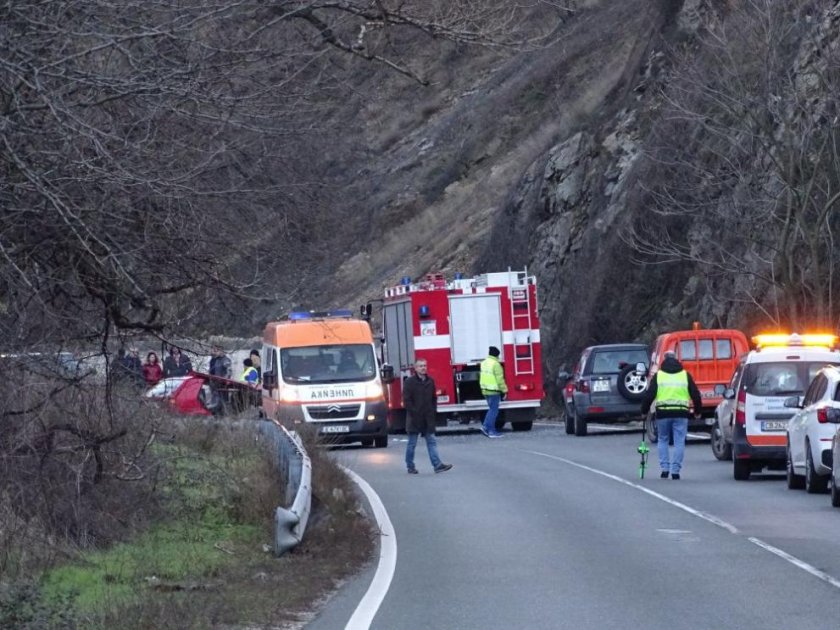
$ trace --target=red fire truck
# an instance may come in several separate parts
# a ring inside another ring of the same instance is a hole
[[[514,431],[531,430],[537,408],[544,396],[536,283],[536,279],[525,271],[510,271],[484,274],[471,278],[458,277],[448,282],[442,274],[429,274],[415,284],[405,277],[400,285],[386,289],[383,305],[383,362],[393,367],[395,378],[388,385],[388,403],[391,431],[405,429],[405,411],[402,400],[402,381],[412,374],[412,365],[417,358],[427,359],[429,374],[437,384],[438,426],[446,426],[451,421],[464,424],[474,421],[481,423],[488,407],[479,388],[480,363],[487,356],[490,345],[499,347],[509,392],[502,402],[497,429],[509,421]]]

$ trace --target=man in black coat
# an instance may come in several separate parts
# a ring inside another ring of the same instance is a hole
[[[408,435],[408,441],[405,457],[407,468],[409,474],[418,474],[414,464],[414,456],[418,435],[422,434],[425,438],[428,452],[435,473],[444,472],[451,469],[453,465],[443,463],[438,455],[435,435],[437,402],[435,382],[427,373],[427,362],[423,359],[417,359],[414,365],[415,374],[405,379],[403,386],[403,399],[406,411],[406,431]]]

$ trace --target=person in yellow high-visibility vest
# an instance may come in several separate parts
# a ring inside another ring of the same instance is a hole
[[[689,417],[692,412],[699,415],[702,403],[700,392],[690,374],[685,370],[673,351],[667,351],[658,370],[651,380],[642,403],[641,412],[646,415],[654,402],[655,405],[658,439],[657,444],[661,470],[661,478],[666,479],[670,475],[673,480],[680,480]],[[674,452],[669,454],[669,440],[673,431]]]
[[[481,430],[487,437],[498,438],[503,436],[496,429],[496,421],[502,396],[506,394],[508,390],[504,377],[504,370],[499,360],[500,350],[494,346],[490,346],[488,356],[480,365],[480,378],[479,385],[488,405],[488,410],[485,416]]]

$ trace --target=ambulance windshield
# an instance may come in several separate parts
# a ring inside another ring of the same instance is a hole
[[[281,373],[284,383],[318,383],[359,382],[371,380],[375,376],[376,365],[372,346],[363,344],[354,344],[350,345],[332,345],[283,348],[280,352]]]

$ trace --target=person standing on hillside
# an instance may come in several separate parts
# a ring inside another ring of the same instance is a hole
[[[505,381],[503,368],[499,360],[500,350],[494,346],[490,346],[488,356],[480,365],[480,385],[481,391],[488,404],[488,410],[485,416],[481,430],[484,435],[491,438],[499,438],[503,435],[496,430],[496,422],[502,397],[507,394],[508,389]]]
[[[192,369],[190,360],[181,352],[180,348],[173,346],[170,350],[169,356],[165,359],[163,368],[165,377],[169,378],[171,377],[186,376]]]
[[[657,443],[661,472],[661,478],[666,479],[670,475],[673,480],[680,480],[690,411],[690,403],[698,416],[702,403],[701,395],[691,375],[685,370],[673,351],[666,351],[661,366],[648,385],[641,407],[642,414],[647,415],[654,402],[658,437]],[[669,453],[669,442],[672,431],[674,446],[673,453]]]
[[[251,358],[243,359],[243,371],[239,378],[240,381],[248,384],[254,387],[258,386],[259,382],[259,374],[254,366]]]
[[[143,366],[143,375],[146,382],[147,386],[151,387],[161,380],[163,376],[163,370],[158,360],[158,358],[155,352],[149,352],[147,355],[146,361]]]
[[[415,448],[420,434],[424,436],[431,463],[435,473],[446,472],[454,466],[442,462],[438,454],[435,434],[436,428],[437,394],[434,381],[427,373],[427,362],[423,359],[417,359],[414,365],[414,374],[405,380],[403,386],[403,399],[406,411],[406,430],[408,437],[405,458],[408,474],[418,474],[414,461]]]
[[[220,346],[216,345],[212,347],[212,357],[209,363],[209,373],[214,376],[230,379],[232,374],[232,366],[230,358],[225,354],[223,349]]]
[[[260,351],[256,349],[251,349],[249,357],[252,363],[253,368],[256,370],[259,382],[261,382],[261,358]]]
[[[139,350],[135,347],[131,347],[125,356],[123,362],[123,366],[128,382],[134,386],[141,386],[144,382],[144,377],[142,363],[139,357]]]

